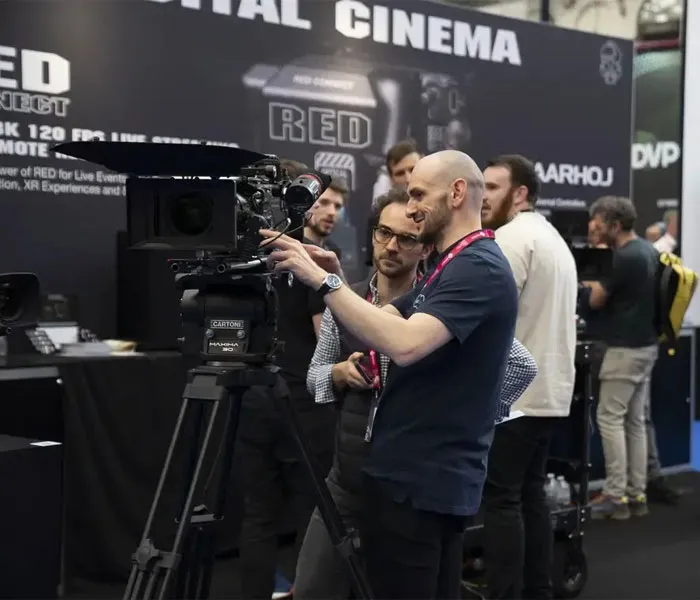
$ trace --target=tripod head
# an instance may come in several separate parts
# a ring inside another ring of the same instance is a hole
[[[277,297],[270,275],[263,262],[259,267],[238,272],[232,271],[224,273],[206,269],[206,273],[196,273],[189,265],[183,274],[176,274],[176,283],[182,294],[180,305],[181,315],[181,346],[184,355],[196,355],[206,364],[218,366],[235,365],[265,366],[271,364],[280,345],[277,339]],[[176,272],[183,268],[182,261],[172,260],[171,264]],[[204,257],[199,260],[213,260],[213,257]],[[186,259],[190,263],[195,261]]]

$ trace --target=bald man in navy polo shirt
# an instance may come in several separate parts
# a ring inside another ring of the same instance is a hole
[[[377,599],[459,598],[462,561],[462,536],[466,523],[479,509],[486,470],[486,459],[493,436],[494,423],[517,314],[517,291],[510,266],[489,232],[481,230],[480,214],[485,182],[477,165],[464,153],[446,150],[422,158],[409,179],[407,215],[421,223],[425,243],[434,243],[440,253],[433,268],[409,294],[380,309],[353,292],[338,276],[337,260],[321,249],[312,248],[274,232],[262,232],[278,250],[274,255],[275,271],[289,272],[323,295],[335,318],[370,349],[390,357],[392,364],[367,434],[372,446],[365,467],[365,528],[361,533],[368,574]]]

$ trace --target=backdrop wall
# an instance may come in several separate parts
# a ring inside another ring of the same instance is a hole
[[[683,117],[683,138],[682,163],[683,167],[682,194],[683,201],[681,215],[682,243],[682,253],[685,264],[696,271],[700,271],[700,237],[697,232],[700,221],[700,171],[698,167],[700,158],[700,5],[696,2],[687,1],[685,11],[685,67]],[[696,326],[700,325],[700,293],[696,293],[685,317]]]
[[[453,146],[472,154],[479,163],[500,152],[520,152],[535,161],[544,185],[540,210],[584,210],[591,200],[605,193],[629,195],[632,73],[631,43],[414,0],[355,1],[195,0],[103,0],[96,2],[60,0],[48,3],[4,2],[0,24],[0,184],[3,218],[0,222],[0,270],[33,270],[39,275],[46,291],[79,295],[83,323],[105,336],[115,332],[115,232],[124,226],[123,178],[83,163],[49,155],[48,147],[64,140],[181,141],[230,144],[295,158],[347,179],[354,191],[334,240],[342,247],[346,271],[360,273],[366,224],[374,195],[387,187],[382,154],[395,142],[411,134],[427,152]]]
[[[640,49],[634,60],[635,92],[635,129],[632,156],[634,200],[638,214],[638,230],[642,236],[649,225],[663,220],[665,215],[680,209],[681,185],[681,122],[682,78],[683,74],[681,49],[671,47],[662,49]]]

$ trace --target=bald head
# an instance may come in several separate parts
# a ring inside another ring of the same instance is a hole
[[[484,180],[481,170],[472,158],[465,153],[455,150],[444,150],[423,157],[416,165],[414,172],[415,176],[434,185],[448,189],[456,187],[463,188],[466,196],[465,200],[470,210],[480,211],[484,190]],[[465,183],[460,185],[460,181]]]

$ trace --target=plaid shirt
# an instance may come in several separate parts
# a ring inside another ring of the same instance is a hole
[[[330,310],[326,309],[322,317],[317,344],[307,375],[307,387],[317,403],[327,403],[336,401],[332,379],[332,367],[346,357],[341,357],[340,332]],[[518,341],[514,339],[507,362],[505,377],[496,419],[497,424],[509,416],[511,407],[518,399],[534,379],[537,374],[537,367],[534,359],[527,349]],[[381,305],[376,286],[376,272],[368,284],[373,305]],[[379,354],[382,384],[386,381],[390,358]]]

